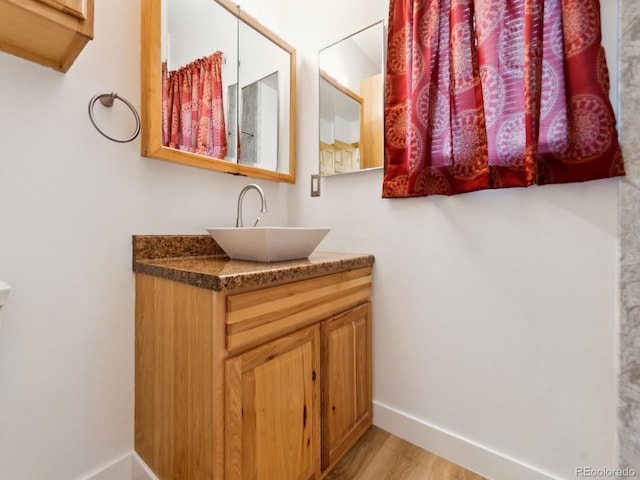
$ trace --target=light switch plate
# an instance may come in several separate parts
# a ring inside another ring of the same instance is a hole
[[[317,175],[311,175],[311,197],[319,197],[320,195],[320,175],[315,174]]]

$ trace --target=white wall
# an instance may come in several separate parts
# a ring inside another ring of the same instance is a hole
[[[289,2],[290,36],[298,51],[298,188],[291,192],[290,207],[298,223],[333,227],[324,244],[324,249],[370,252],[376,255],[374,282],[374,423],[498,480],[533,478],[575,478],[575,467],[616,467],[616,334],[618,298],[617,281],[617,180],[475,193],[457,196],[397,200],[381,199],[381,170],[322,179],[322,197],[310,198],[308,176],[318,172],[317,51],[352,32],[388,15],[386,0],[318,1]],[[608,10],[605,19],[606,44],[616,46],[616,6],[606,1]]]
[[[237,194],[251,180],[140,157],[140,139],[128,144],[116,144],[101,136],[90,123],[86,106],[96,93],[115,91],[140,108],[139,39],[140,19],[139,2],[127,0],[96,0],[95,36],[66,75],[0,52],[0,206],[0,278],[13,286],[0,329],[0,480],[76,480],[132,451],[133,442],[134,277],[131,268],[131,234],[204,233],[207,225],[234,225]],[[268,197],[270,211],[262,220],[278,226],[288,217],[286,198],[289,186],[260,181]],[[252,194],[246,196],[245,215],[259,208]]]
[[[387,15],[385,0],[299,0],[288,4],[289,31],[281,34],[298,49],[298,182],[295,187],[264,182],[270,209],[265,224],[330,225],[333,229],[322,245],[322,249],[369,252],[376,254],[374,301],[374,391],[377,423],[433,450],[452,455],[456,461],[488,471],[503,457],[532,466],[519,472],[541,470],[559,478],[574,478],[574,466],[612,467],[615,460],[615,338],[617,299],[616,181],[477,193],[448,198],[381,200],[381,171],[322,179],[322,197],[309,198],[309,175],[318,171],[317,50]],[[131,270],[131,233],[203,233],[206,226],[234,224],[236,194],[250,180],[139,157],[139,141],[119,145],[99,136],[87,118],[87,104],[94,93],[116,91],[139,107],[139,3],[125,0],[96,0],[96,34],[67,75],[0,53],[0,203],[4,209],[0,229],[0,278],[14,286],[0,329],[0,480],[76,480],[126,455],[133,447],[133,361],[134,285]],[[245,213],[258,206],[249,195]]]

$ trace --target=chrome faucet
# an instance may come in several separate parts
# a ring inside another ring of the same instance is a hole
[[[267,213],[267,209],[266,198],[264,193],[261,187],[255,184],[249,184],[242,189],[238,197],[237,212],[236,227],[243,227],[242,212],[242,205],[243,199],[245,195],[249,190],[254,189],[257,191],[260,196],[262,205],[261,208],[261,213]],[[258,216],[253,226],[254,228],[260,220]]]

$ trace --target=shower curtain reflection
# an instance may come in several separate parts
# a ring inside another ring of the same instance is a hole
[[[172,148],[220,159],[227,157],[227,143],[223,101],[222,74],[222,52],[218,51],[213,54],[190,63],[176,70],[168,71],[166,62],[163,62],[162,111],[163,145]]]

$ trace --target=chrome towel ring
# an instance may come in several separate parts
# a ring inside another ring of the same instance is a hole
[[[126,143],[135,139],[140,132],[141,122],[139,115],[134,106],[124,98],[119,96],[114,92],[110,93],[104,93],[95,95],[89,102],[88,110],[90,119],[95,128],[105,137],[115,142],[122,143]],[[94,117],[94,112],[93,112],[96,101],[100,100],[100,103],[106,107],[112,107],[115,99],[122,101],[131,111],[135,117],[136,125],[134,133],[130,137],[123,139],[115,138],[105,133],[97,124]]]

